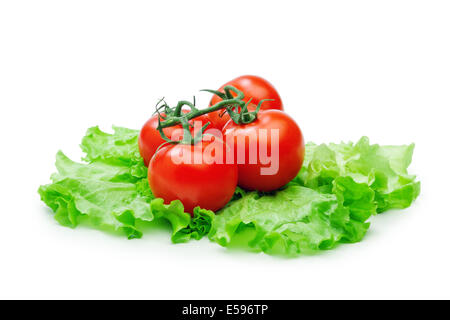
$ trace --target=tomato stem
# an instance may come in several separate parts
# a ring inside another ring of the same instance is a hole
[[[232,86],[224,86],[224,92],[206,89],[200,90],[212,93],[220,97],[223,100],[214,105],[202,110],[196,108],[195,103],[195,96],[192,102],[183,100],[178,102],[175,108],[169,107],[165,102],[163,97],[156,106],[156,113],[158,113],[158,125],[157,129],[163,139],[169,143],[195,144],[201,140],[204,132],[210,123],[205,124],[193,137],[190,131],[192,127],[189,121],[200,116],[223,109],[228,113],[233,121],[238,124],[247,124],[256,120],[259,111],[262,103],[273,99],[265,99],[260,101],[255,111],[248,111],[248,106],[252,99],[246,102],[242,100],[245,98],[243,92]],[[181,141],[173,141],[163,133],[164,128],[180,125],[183,127],[184,133]],[[186,113],[182,111],[185,105],[191,110]],[[164,111],[165,117],[160,113]],[[233,96],[233,91],[236,95],[236,97]],[[158,105],[162,102],[164,102],[161,106]]]
[[[186,101],[180,101],[175,108],[175,111],[172,113],[174,117],[167,117],[164,122],[161,123],[161,128],[171,127],[176,125],[181,124],[181,118],[187,119],[188,121],[197,117],[229,107],[231,105],[237,105],[242,106],[246,103],[242,99],[244,98],[244,94],[237,89],[231,86],[227,86],[223,89],[226,90],[229,94],[226,99],[221,101],[214,105],[208,108],[200,110],[196,108],[194,104],[190,102]],[[181,112],[183,106],[188,106],[191,110],[189,113],[182,115]],[[230,91],[236,92],[237,97],[233,97]],[[200,91],[214,92],[211,90],[205,89]]]

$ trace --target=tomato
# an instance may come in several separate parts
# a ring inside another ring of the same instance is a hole
[[[224,206],[231,200],[237,185],[238,173],[236,163],[226,163],[225,155],[230,149],[222,140],[215,137],[204,138],[202,142],[195,145],[178,144],[164,146],[155,154],[150,163],[148,176],[150,187],[155,197],[163,198],[166,203],[179,199],[183,204],[186,212],[192,213],[196,206],[214,211],[218,210]]]
[[[157,129],[158,125],[158,115],[156,114],[145,123],[140,132],[138,139],[139,150],[142,157],[146,166],[148,166],[152,157],[160,145],[166,142],[161,136]],[[200,121],[200,128],[208,122],[211,122],[206,114],[191,120],[190,122],[193,126],[195,121]],[[165,135],[170,139],[175,130],[183,129],[181,125],[171,127],[165,128],[164,127],[163,131]],[[181,110],[186,114],[189,110]],[[162,117],[166,114],[161,113]],[[211,127],[209,125],[208,129]],[[190,131],[193,132],[193,129]]]
[[[300,170],[304,159],[305,148],[303,136],[299,127],[296,123],[290,116],[283,112],[278,110],[259,111],[257,118],[254,122],[247,124],[237,124],[230,120],[225,126],[222,131],[227,144],[233,148],[234,152],[233,157],[238,166],[238,185],[246,190],[272,191],[284,186],[296,176]]]
[[[262,104],[261,110],[268,110],[270,109],[283,110],[283,105],[280,96],[274,87],[266,80],[258,76],[246,75],[232,80],[222,86],[218,91],[223,92],[223,88],[227,85],[233,86],[244,93],[244,101],[246,102],[251,98],[252,98],[251,102],[257,105],[262,99],[272,99],[275,101],[267,101]],[[229,115],[223,110],[208,114],[215,127],[221,129],[230,119]],[[210,105],[213,105],[223,100],[215,94],[211,100]],[[236,94],[232,93],[235,97]]]

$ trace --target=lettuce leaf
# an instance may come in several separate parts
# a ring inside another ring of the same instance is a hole
[[[80,163],[71,160],[60,151],[56,157],[57,172],[51,176],[52,183],[39,187],[40,198],[55,212],[54,218],[63,226],[74,227],[80,224],[89,225],[100,230],[124,233],[129,239],[140,238],[143,234],[143,224],[151,224],[160,219],[166,219],[172,228],[171,239],[175,244],[207,236],[210,240],[224,246],[245,248],[271,254],[294,255],[333,248],[340,243],[351,243],[361,241],[368,229],[370,217],[393,208],[406,208],[416,199],[420,191],[420,183],[406,171],[411,162],[414,145],[400,146],[387,146],[371,145],[365,136],[356,143],[326,144],[307,144],[304,166],[296,178],[283,188],[273,193],[248,192],[238,187],[233,198],[228,205],[217,213],[196,207],[193,216],[185,212],[182,203],[178,200],[165,205],[163,199],[155,199],[148,185],[147,170],[139,154],[137,139],[138,131],[114,126],[111,135],[94,126],[88,130],[80,145],[85,155]]]
[[[194,208],[194,214],[191,218],[191,215],[184,212],[183,204],[178,200],[172,201],[169,205],[165,205],[163,199],[156,199],[151,202],[151,208],[156,218],[163,218],[169,221],[172,227],[172,241],[175,243],[181,243],[189,241],[190,239],[194,239],[198,240],[209,233],[211,225],[211,223],[215,216],[214,212],[204,209],[198,207]]]
[[[213,223],[209,237],[223,246],[232,245],[234,238],[240,238],[238,233],[247,233],[245,240],[251,248],[268,253],[278,253],[289,255],[333,248],[339,243],[357,242],[362,240],[370,225],[367,221],[371,216],[393,208],[406,208],[416,199],[420,191],[420,183],[415,180],[415,176],[408,175],[407,168],[411,162],[414,145],[404,146],[388,146],[370,145],[368,138],[363,136],[356,144],[350,143],[316,145],[311,143],[307,145],[304,165],[298,176],[284,189],[270,195],[247,194],[220,211]]]
[[[235,201],[219,213],[213,223],[210,234],[210,239],[224,246],[230,244],[237,233],[242,232],[245,228],[249,228],[253,231],[248,243],[250,247],[269,253],[279,253],[294,254],[307,251],[332,248],[341,239],[344,232],[345,219],[349,220],[348,212],[344,213],[339,206],[337,198],[333,195],[323,194],[308,188],[297,186],[291,186],[272,195],[259,196],[256,192],[249,193],[242,198]],[[341,225],[335,221],[344,222]]]
[[[410,206],[420,193],[420,182],[416,181],[416,177],[407,173],[407,169],[411,161],[414,148],[413,144],[405,146],[388,146],[370,145],[368,137],[363,137],[356,144],[348,143],[323,145],[307,144],[305,162],[298,177],[294,181],[298,184],[326,192],[339,193],[337,179],[347,178],[351,182],[367,185],[374,193],[374,199],[373,203],[376,207],[376,211],[380,213],[394,208],[402,209]]]
[[[130,174],[138,178],[147,178],[147,170],[140,155],[138,147],[138,137],[139,131],[120,127],[113,127],[114,132],[113,134],[109,134],[102,131],[97,127],[93,127],[88,129],[86,134],[81,143],[81,148],[86,154],[83,160],[90,163],[97,161],[108,162],[106,163],[127,167],[129,168]]]
[[[136,218],[145,221],[152,221],[154,217],[148,204],[153,198],[151,192],[143,192],[150,189],[144,186],[146,179],[141,181],[130,173],[130,167],[111,164],[102,161],[83,164],[72,161],[61,152],[58,152],[56,162],[58,173],[52,175],[53,184],[39,187],[41,198],[55,213],[55,219],[64,226],[75,227],[83,221],[97,228],[109,230],[123,230],[129,238],[138,238],[142,236],[142,232],[136,228]]]
[[[334,248],[338,243],[361,241],[370,225],[366,222],[371,215],[375,214],[374,193],[367,185],[355,183],[351,179],[339,177],[336,181],[335,193],[325,193],[292,183],[288,187],[273,194],[260,195],[254,191],[235,201],[219,212],[214,221],[209,236],[211,240],[218,242],[221,246],[226,246],[233,242],[233,237],[239,237],[238,233],[247,232],[246,240],[251,248],[268,253],[291,255]]]

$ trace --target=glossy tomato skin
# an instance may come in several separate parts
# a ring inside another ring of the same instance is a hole
[[[180,144],[164,146],[155,154],[150,163],[148,175],[150,187],[155,197],[163,198],[166,204],[174,200],[180,200],[183,204],[186,212],[193,213],[194,208],[198,206],[205,209],[216,211],[223,207],[231,200],[237,185],[238,173],[236,164],[232,163],[227,164],[225,158],[226,152],[229,152],[229,147],[219,139],[212,138],[212,141],[203,141],[200,147],[196,146]],[[222,150],[222,163],[215,163],[208,150],[212,143],[216,143],[218,147]],[[191,163],[181,163],[172,159],[176,158],[179,159],[180,155],[187,155],[191,159]],[[202,159],[196,163],[192,159]]]
[[[267,101],[262,104],[261,110],[268,110],[270,109],[283,110],[283,106],[281,98],[273,85],[266,80],[260,77],[252,75],[244,75],[228,82],[221,87],[218,91],[224,92],[223,89],[227,84],[235,87],[244,93],[244,101],[247,101],[252,98],[251,102],[256,105],[263,99],[272,99],[275,101]],[[209,114],[209,117],[216,128],[223,128],[230,118],[228,114],[226,113],[221,116],[223,112],[222,110]],[[211,100],[210,105],[214,105],[222,100],[219,96],[214,95]]]
[[[144,161],[145,166],[149,167],[148,166],[152,157],[155,153],[159,146],[166,142],[161,136],[157,129],[158,125],[158,115],[154,115],[144,124],[140,132],[138,139],[139,150],[142,157]],[[199,126],[201,127],[208,122],[213,123],[209,119],[207,115],[204,115],[191,120],[190,123],[193,124],[195,120],[200,122]],[[182,129],[181,124],[176,126],[163,129],[163,131],[167,137],[171,138],[174,131]],[[188,112],[187,110],[183,110],[184,114]],[[164,117],[165,115],[163,112],[162,114]],[[208,128],[211,128],[211,124]]]
[[[266,110],[258,113],[258,119],[251,123],[239,125],[230,120],[225,126],[222,131],[226,142],[234,148],[234,159],[238,166],[238,185],[246,190],[271,191],[275,190],[285,185],[295,177],[300,170],[303,163],[305,151],[305,147],[303,135],[299,127],[296,123],[290,116],[283,112],[278,110]],[[263,159],[260,152],[260,143],[263,139],[264,133],[259,129],[267,129],[267,144],[268,158],[272,157],[273,167],[279,169],[273,174],[265,175],[261,173],[261,168],[267,168],[271,166],[267,158]],[[251,144],[258,145],[258,151],[255,156],[256,162],[250,163]],[[273,140],[271,134],[273,129],[278,129],[278,142],[275,136]],[[245,161],[239,161],[238,154],[245,155]],[[277,148],[278,152],[278,158],[275,153],[271,152],[272,148]]]

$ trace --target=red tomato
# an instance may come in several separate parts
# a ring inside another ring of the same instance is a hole
[[[214,211],[218,210],[227,204],[231,199],[237,185],[238,173],[236,164],[232,163],[226,164],[225,154],[230,151],[228,146],[220,139],[213,137],[206,141],[206,136],[202,142],[195,145],[176,144],[162,147],[151,160],[149,167],[149,185],[156,198],[163,198],[166,203],[179,199],[183,204],[186,212],[192,213],[196,206]]]
[[[252,97],[252,103],[257,105],[262,99],[272,99],[275,101],[267,101],[262,104],[261,110],[267,110],[272,109],[283,110],[283,105],[280,96],[274,87],[266,80],[258,76],[246,75],[237,78],[223,85],[218,91],[224,92],[223,89],[226,85],[231,85],[243,92],[245,96],[243,100],[247,102]],[[215,128],[222,128],[230,119],[229,115],[223,110],[208,114]],[[223,100],[215,94],[211,100],[210,105],[213,105]]]
[[[144,164],[148,166],[152,157],[160,145],[166,142],[161,136],[157,129],[158,125],[158,115],[154,115],[146,122],[142,128],[138,138],[139,150],[141,155],[144,160]],[[200,121],[200,128],[208,122],[211,122],[207,116],[208,115],[204,115],[191,120],[190,122],[193,126],[195,121]],[[181,125],[177,125],[177,126],[165,128],[163,131],[168,138],[172,138],[171,137],[175,130],[183,129]],[[181,110],[186,114],[189,110]],[[161,115],[166,116],[162,112]],[[190,130],[193,132],[194,128]],[[211,127],[209,125],[208,129]]]
[[[247,190],[272,191],[284,186],[296,176],[300,170],[304,159],[305,147],[302,132],[294,120],[287,114],[278,110],[266,110],[258,113],[258,117],[253,123],[236,125],[231,119],[223,129],[224,138],[227,144],[234,148],[234,159],[238,166],[238,185]]]

